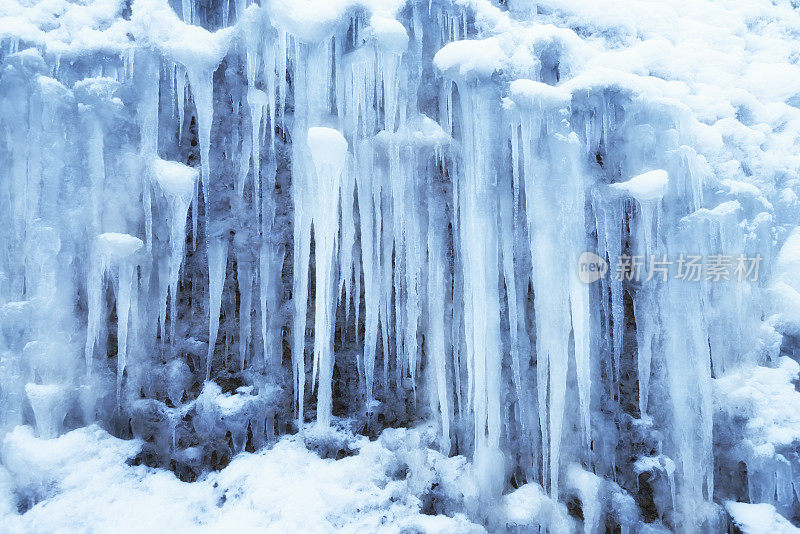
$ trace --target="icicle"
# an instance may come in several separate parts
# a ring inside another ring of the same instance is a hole
[[[277,110],[277,116],[282,118],[284,113],[287,88],[286,75],[287,77],[287,53],[288,49],[287,38],[287,33],[284,31],[278,31],[278,38],[276,42],[276,48],[275,52],[276,62],[277,92],[278,97]],[[274,133],[274,124],[273,131]]]
[[[240,370],[245,370],[246,359],[249,353],[249,349],[251,333],[251,314],[252,292],[252,266],[249,260],[237,259],[237,278],[240,296],[239,315],[239,348]]]
[[[236,130],[232,136],[232,150],[239,150],[239,140],[241,137],[241,145],[239,167],[239,172],[234,184],[234,187],[240,200],[243,198],[245,186],[250,169],[250,164],[252,153],[253,153],[251,136],[246,133],[242,135]]]
[[[502,345],[500,336],[499,247],[497,220],[497,176],[491,149],[484,142],[484,138],[493,138],[493,122],[489,119],[498,112],[490,87],[457,82],[460,99],[460,116],[462,128],[464,168],[459,170],[460,189],[458,193],[459,228],[464,286],[464,319],[469,395],[474,423],[474,460],[486,495],[497,495],[502,489],[503,458],[499,450],[501,423],[501,389]]]
[[[88,129],[88,155],[87,159],[91,188],[91,198],[92,228],[95,235],[101,231],[102,197],[105,179],[105,169],[103,145],[103,132],[100,124],[97,118],[89,116]],[[89,111],[86,113],[93,113]]]
[[[445,335],[446,279],[444,257],[445,252],[444,233],[446,226],[441,205],[431,200],[428,204],[429,215],[428,224],[428,241],[427,245],[428,259],[428,338],[427,353],[433,364],[436,389],[436,404],[440,417],[442,433],[440,447],[443,453],[449,454],[450,446],[450,421],[451,415],[447,371],[448,354]]]
[[[354,215],[355,178],[352,173],[344,173],[342,178],[341,191],[341,237],[342,241],[339,251],[339,264],[340,278],[338,295],[344,290],[345,320],[345,325],[349,317],[352,284],[353,278],[353,250],[356,238]]]
[[[104,233],[97,237],[94,248],[90,279],[87,283],[90,293],[89,327],[86,348],[87,370],[91,369],[92,352],[98,331],[101,311],[103,278],[108,269],[113,265],[117,271],[114,278],[116,293],[116,306],[118,325],[117,376],[117,401],[120,401],[121,388],[127,357],[128,335],[128,319],[130,314],[135,268],[132,258],[144,245],[140,239],[126,234],[112,233]]]
[[[277,113],[276,112],[277,84],[276,77],[280,75],[277,72],[277,56],[279,52],[286,53],[278,50],[279,42],[273,35],[267,41],[264,47],[264,56],[263,77],[265,81],[266,91],[267,116],[268,122],[265,126],[265,130],[269,128],[270,143],[274,145],[274,139]]]
[[[186,73],[184,68],[180,64],[175,64],[175,76],[176,88],[175,92],[176,96],[176,102],[178,117],[178,138],[177,136],[178,145],[180,145],[182,139],[183,127],[185,112],[186,80]]]
[[[34,414],[37,430],[40,438],[47,439],[56,438],[60,433],[65,418],[70,407],[70,391],[66,386],[58,384],[43,384],[27,383],[25,387],[25,393],[29,401]]]
[[[298,428],[303,429],[303,400],[305,384],[305,333],[308,290],[308,267],[312,224],[314,228],[317,290],[316,297],[314,379],[318,370],[330,379],[333,364],[332,351],[335,288],[331,272],[338,222],[339,188],[344,162],[338,174],[327,164],[324,176],[320,176],[314,167],[330,159],[331,165],[345,159],[347,149],[340,155],[340,141],[344,141],[342,135],[334,130],[308,127],[327,119],[330,104],[331,54],[333,38],[313,45],[295,43],[294,76],[295,86],[294,101],[295,109],[304,113],[295,113],[293,128],[294,139],[302,139],[305,135],[311,141],[308,147],[296,142],[292,144],[293,156],[293,173],[292,194],[294,206],[294,263],[293,298],[295,304],[292,353],[294,378],[298,409]],[[324,391],[318,391],[318,406],[329,407],[320,411],[317,421],[326,426],[330,419],[329,393],[331,386],[329,379]],[[334,143],[325,148],[325,142],[318,146],[313,142],[318,133]],[[311,159],[307,148],[312,148]],[[321,362],[326,368],[318,368]]]
[[[170,230],[169,282],[170,308],[170,341],[174,349],[176,339],[175,334],[177,319],[177,292],[181,265],[183,260],[185,245],[186,220],[194,186],[197,180],[197,170],[179,163],[156,159],[153,164],[156,179],[166,200],[166,216]]]
[[[193,24],[193,0],[181,0],[182,15],[182,19],[185,23],[189,24]]]
[[[521,119],[520,138],[527,218],[532,262],[532,280],[536,326],[537,381],[540,426],[543,445],[543,463],[551,497],[558,498],[562,430],[564,423],[570,336],[573,340],[584,447],[588,450],[590,441],[590,393],[589,296],[588,287],[578,280],[578,258],[586,248],[584,218],[586,194],[580,166],[580,142],[568,123],[570,95],[557,88],[527,80],[518,80],[511,85],[511,96],[518,107]],[[519,148],[514,147],[513,164],[518,164],[520,153]],[[556,204],[552,199],[562,199]]]
[[[510,346],[509,350],[512,360],[514,384],[519,408],[521,412],[523,424],[526,420],[525,413],[528,405],[527,396],[523,389],[519,348],[519,338],[520,310],[517,301],[517,293],[514,257],[514,249],[515,237],[514,233],[515,203],[514,187],[518,178],[514,176],[513,183],[503,182],[498,183],[499,197],[500,240],[502,256],[503,274],[505,282],[508,307],[509,335]],[[514,166],[516,175],[516,162],[513,161]],[[516,152],[513,157],[516,161]],[[512,140],[517,136],[512,135]],[[511,142],[516,145],[516,140]]]
[[[118,338],[117,365],[117,402],[120,402],[123,377],[127,363],[128,329],[128,320],[131,309],[131,294],[133,290],[135,265],[125,263],[120,263],[118,278],[119,287],[117,299]]]
[[[338,131],[329,128],[313,127],[308,131],[308,143],[316,177],[312,179],[311,206],[314,231],[315,253],[315,324],[314,367],[319,370],[317,420],[318,426],[329,427],[332,407],[332,374],[334,362],[333,345],[334,312],[336,300],[334,290],[333,271],[336,246],[336,240],[339,229],[338,212],[341,183],[347,160],[348,143]]]
[[[282,346],[280,330],[282,324],[280,311],[282,292],[282,282],[281,275],[285,251],[283,243],[274,243],[273,235],[276,212],[276,205],[272,195],[275,180],[276,162],[271,158],[265,174],[272,177],[269,182],[269,187],[265,187],[262,202],[262,212],[261,241],[259,251],[261,326],[264,362],[267,368],[276,368],[280,366],[282,351]]]
[[[228,239],[227,235],[209,240],[208,249],[209,293],[209,339],[206,363],[206,381],[210,380],[212,361],[218,333],[222,293],[224,288],[228,251]]]
[[[85,362],[87,375],[92,375],[92,365],[94,349],[100,330],[103,317],[102,285],[105,268],[98,253],[94,252],[92,260],[90,264],[87,282],[87,300],[88,306],[87,333],[85,347]]]
[[[208,211],[210,179],[210,162],[209,158],[211,131],[213,116],[213,70],[194,65],[185,65],[197,113],[197,129],[199,142],[201,166],[201,179],[203,191],[203,197],[206,207],[206,216],[208,216]],[[197,210],[196,202],[193,211]]]
[[[248,89],[247,99],[250,108],[251,126],[252,157],[253,167],[254,203],[260,212],[260,187],[261,181],[260,172],[261,154],[260,156],[261,134],[261,123],[265,109],[268,105],[267,96],[265,92],[257,89]],[[239,191],[240,197],[243,191]]]
[[[360,229],[361,233],[361,262],[364,279],[365,327],[364,350],[363,354],[365,381],[365,400],[369,410],[373,399],[374,373],[377,345],[380,300],[379,293],[380,276],[379,259],[379,243],[377,239],[381,217],[379,196],[380,184],[372,182],[375,178],[372,173],[373,152],[370,143],[359,143],[354,146]]]
[[[143,162],[142,185],[142,196],[145,219],[145,237],[146,249],[149,254],[152,248],[152,199],[151,192],[152,172],[151,163],[157,154],[158,143],[159,93],[160,71],[156,59],[148,54],[142,53],[139,57],[139,67],[137,71],[137,79],[140,79],[141,95],[137,110],[140,129],[140,154]]]

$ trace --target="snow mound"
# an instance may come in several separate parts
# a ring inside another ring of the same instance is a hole
[[[640,204],[649,201],[660,200],[666,193],[669,181],[667,172],[663,170],[654,170],[636,176],[627,181],[619,183],[615,183],[610,186],[629,195],[637,200]]]
[[[29,427],[18,427],[3,440],[2,457],[9,474],[0,469],[0,522],[5,532],[53,532],[69,525],[70,530],[95,532],[129,530],[214,532],[233,531],[285,532],[290,531],[334,532],[339,531],[392,532],[411,531],[459,533],[485,532],[483,528],[470,522],[461,514],[430,516],[421,513],[422,500],[431,486],[437,462],[447,467],[451,461],[426,450],[417,430],[405,430],[373,442],[364,442],[356,455],[339,460],[323,459],[306,449],[299,436],[282,438],[272,448],[238,455],[223,471],[215,472],[194,483],[182,483],[171,473],[126,463],[141,448],[141,442],[116,439],[94,425],[70,432],[50,441],[36,438]],[[23,499],[33,507],[21,515],[2,506],[12,498]],[[440,480],[449,471],[441,468]]]
[[[762,534],[766,533],[779,534],[795,534],[800,533],[800,529],[791,524],[789,521],[777,513],[774,506],[764,503],[758,504],[742,503],[727,501],[725,507],[733,519],[738,528],[745,534]]]
[[[118,233],[102,233],[97,238],[97,242],[98,252],[104,257],[110,259],[122,259],[131,256],[137,252],[142,248],[143,244],[142,240],[128,234]]]
[[[323,168],[330,168],[335,173],[341,172],[345,164],[348,148],[348,144],[343,135],[338,131],[334,129],[325,127],[313,127],[309,129],[307,140],[315,167],[319,170]]]
[[[164,160],[156,158],[154,164],[155,175],[157,182],[168,196],[189,198],[193,191],[194,185],[199,175],[198,169],[177,162]]]
[[[536,106],[543,109],[550,109],[567,106],[571,98],[571,94],[562,87],[558,87],[531,80],[523,79],[519,79],[512,82],[509,90],[511,99],[518,105],[522,107],[531,107]]]
[[[502,49],[498,38],[493,37],[481,40],[465,40],[452,42],[446,45],[436,53],[433,60],[434,64],[441,72],[466,78],[486,78],[502,68],[506,60],[506,55]]]
[[[567,513],[566,507],[562,504],[552,500],[538,484],[530,483],[522,486],[503,497],[503,514],[505,526],[510,528],[519,527],[533,529],[547,527],[560,532],[566,532],[570,530],[571,520]]]
[[[798,377],[800,365],[789,357],[781,357],[776,368],[772,368],[759,366],[732,372],[715,381],[719,408],[731,415],[747,419],[745,430],[747,440],[751,443],[752,449],[755,453],[772,454],[776,448],[790,445],[800,439],[800,394],[793,383]]]
[[[380,47],[385,50],[395,52],[402,52],[407,48],[409,39],[408,34],[405,28],[399,21],[377,15],[373,15],[370,21],[370,26],[377,42]]]

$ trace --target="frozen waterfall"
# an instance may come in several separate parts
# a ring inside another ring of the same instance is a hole
[[[129,495],[184,492],[196,516],[168,500],[148,504],[177,530],[224,527],[237,516],[249,528],[363,531],[657,533],[800,531],[800,199],[800,9],[790,0],[721,1],[403,0],[8,0],[0,6],[0,474],[0,531],[31,532],[65,526],[63,507],[82,511],[74,530],[103,531]],[[70,494],[95,477],[119,485],[103,508],[70,503]],[[287,495],[260,489],[256,475],[276,482],[300,472]],[[295,507],[314,492],[337,494],[306,513]]]

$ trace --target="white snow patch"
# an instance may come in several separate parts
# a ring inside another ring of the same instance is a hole
[[[537,107],[545,109],[550,109],[568,106],[571,96],[569,92],[562,87],[553,86],[540,82],[524,79],[514,80],[510,85],[510,97],[519,107]]]
[[[111,259],[122,259],[131,256],[137,252],[142,248],[143,244],[142,240],[128,234],[110,232],[101,234],[97,236],[97,243],[98,251],[104,258]]]
[[[507,58],[501,47],[499,38],[493,37],[481,40],[465,40],[452,42],[446,45],[436,53],[433,60],[434,64],[441,72],[468,78],[483,78],[488,77],[502,68]]]
[[[166,194],[170,196],[177,197],[188,198],[192,195],[194,184],[198,177],[199,173],[197,169],[177,162],[163,160],[157,157],[154,162],[154,167],[156,179],[158,183]]]
[[[661,199],[666,192],[669,181],[667,172],[663,170],[654,170],[636,176],[625,182],[611,184],[611,187],[624,192],[634,198],[640,203]]]
[[[793,534],[800,533],[800,529],[794,526],[784,517],[778,514],[774,506],[765,503],[757,504],[742,503],[730,501],[725,501],[725,507],[733,519],[735,523],[744,534],[763,534],[767,533],[776,534]]]
[[[778,366],[774,368],[759,366],[736,370],[715,381],[717,406],[733,418],[737,417],[746,419],[745,436],[748,446],[754,454],[772,455],[776,448],[791,445],[800,439],[800,395],[793,382],[797,380],[800,367],[796,361],[787,357],[781,357],[778,362]]]
[[[210,473],[193,484],[179,481],[171,472],[126,464],[126,460],[137,453],[142,442],[116,439],[95,425],[75,430],[49,441],[36,438],[29,427],[18,427],[3,440],[2,456],[8,475],[0,467],[0,523],[7,532],[59,532],[67,524],[72,531],[106,532],[119,530],[194,532],[248,531],[275,532],[333,532],[338,531],[399,532],[405,529],[447,533],[485,532],[483,528],[468,521],[463,515],[429,517],[420,513],[420,494],[432,482],[424,482],[432,465],[421,447],[417,431],[402,430],[393,437],[364,443],[357,455],[338,460],[322,459],[308,450],[298,436],[284,437],[270,449],[237,455],[223,471]],[[29,510],[20,516],[7,505],[9,478],[19,494],[39,501]],[[408,464],[409,475],[406,479],[391,476],[392,470],[417,457],[422,463]]]
[[[538,484],[530,483],[522,486],[503,497],[503,517],[507,527],[525,527],[534,528],[539,526],[546,527],[555,532],[567,532],[571,522],[567,513],[566,507],[562,504],[552,500]]]
[[[385,50],[395,52],[401,52],[407,49],[409,38],[405,28],[399,21],[377,15],[373,15],[370,22],[371,29],[379,46]]]
[[[309,129],[307,140],[315,166],[318,170],[324,167],[330,167],[334,173],[341,172],[345,165],[348,147],[348,143],[340,132],[334,129],[325,127],[313,127]]]
[[[769,322],[779,331],[795,336],[800,335],[800,229],[795,229],[786,240],[780,250],[773,266],[772,281],[767,291],[766,304],[772,314],[769,318]]]

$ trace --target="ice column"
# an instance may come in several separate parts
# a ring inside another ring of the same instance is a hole
[[[578,278],[578,258],[586,249],[584,218],[586,196],[584,179],[580,164],[580,142],[570,126],[570,94],[561,89],[528,80],[518,80],[511,85],[512,99],[519,109],[519,144],[532,263],[532,281],[536,322],[537,379],[539,415],[543,444],[543,463],[551,496],[557,499],[562,434],[567,386],[570,336],[573,340],[582,428],[584,432],[584,446],[588,449],[590,438],[590,378],[589,290]]]
[[[504,459],[500,451],[502,346],[500,329],[499,244],[497,185],[500,175],[497,163],[500,159],[493,140],[501,138],[493,118],[501,113],[498,93],[486,79],[499,67],[503,54],[495,41],[488,43],[463,41],[449,44],[435,55],[434,63],[447,77],[443,89],[442,101],[450,100],[454,83],[458,92],[463,166],[457,170],[455,199],[459,245],[463,278],[463,303],[469,398],[473,419],[475,468],[486,496],[499,494],[503,487]],[[484,58],[487,62],[462,62],[472,54],[475,46],[489,46],[489,53]],[[452,120],[441,120],[452,129]]]
[[[309,205],[305,207],[310,210],[314,233],[315,253],[315,318],[314,369],[319,371],[317,421],[320,426],[329,426],[332,404],[332,374],[334,362],[333,347],[333,338],[336,298],[334,288],[334,263],[339,227],[339,200],[341,183],[348,159],[348,143],[339,131],[323,127],[309,128],[307,140],[314,166],[315,178],[310,182]]]
[[[629,198],[634,200],[638,209],[633,231],[637,236],[637,255],[645,258],[656,257],[657,250],[663,251],[663,247],[658,247],[657,238],[658,221],[662,208],[662,200],[667,191],[668,183],[668,173],[663,170],[654,170],[634,177],[627,181],[611,184],[610,189],[616,193],[609,202],[619,204],[615,211],[620,212],[625,208],[621,204]],[[634,300],[634,310],[636,319],[638,355],[637,359],[639,388],[639,408],[641,416],[646,415],[649,393],[652,355],[657,334],[657,330],[654,317],[657,313],[659,299],[655,297],[656,290],[655,286],[661,278],[660,274],[650,271],[651,267],[648,263],[646,274],[649,283],[643,285],[637,293]]]
[[[127,362],[127,355],[129,320],[133,292],[138,290],[138,279],[136,279],[136,264],[134,255],[142,248],[143,244],[141,240],[128,234],[110,233],[105,233],[97,236],[96,247],[96,253],[104,271],[114,264],[117,268],[117,275],[115,279],[116,293],[116,307],[118,327],[117,368],[117,398],[119,403],[124,372]]]
[[[292,354],[294,383],[297,402],[298,425],[302,429],[303,417],[303,400],[305,388],[305,346],[309,264],[312,226],[316,226],[314,219],[317,211],[321,210],[321,204],[315,201],[319,194],[317,182],[320,178],[314,169],[313,157],[309,152],[310,144],[301,141],[304,137],[308,141],[311,131],[309,127],[329,119],[331,90],[329,83],[332,78],[332,57],[333,39],[329,38],[319,43],[310,44],[295,42],[294,79],[294,103],[296,112],[294,117],[293,138],[297,141],[292,144],[292,194],[294,209],[293,243],[294,249],[293,294],[294,312]],[[335,188],[330,184],[330,191],[336,192],[338,210],[338,181]],[[338,224],[338,219],[331,212],[322,216],[333,217]],[[325,154],[325,141],[318,148]],[[314,227],[315,234],[326,229]],[[332,200],[325,196],[325,205]],[[326,130],[320,130],[324,139]],[[317,273],[317,285],[321,281]],[[320,339],[318,331],[315,339]],[[319,251],[316,260],[320,261]],[[315,135],[311,135],[313,143]]]

